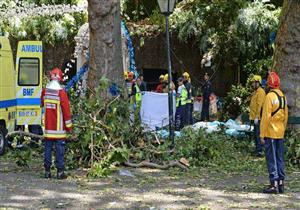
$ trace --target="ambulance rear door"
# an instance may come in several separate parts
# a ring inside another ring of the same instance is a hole
[[[43,51],[42,42],[38,41],[19,41],[18,46],[16,61],[16,89],[17,111],[17,125],[41,125],[42,120],[41,103],[40,96],[41,98],[42,84],[42,67],[43,63],[42,56]]]
[[[16,109],[15,88],[15,74],[13,58],[12,52],[8,38],[0,36],[0,126],[2,126],[10,132],[14,130],[15,126]]]

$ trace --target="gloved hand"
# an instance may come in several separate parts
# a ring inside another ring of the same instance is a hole
[[[256,125],[260,124],[259,123],[259,119],[257,118],[255,118],[254,123]]]

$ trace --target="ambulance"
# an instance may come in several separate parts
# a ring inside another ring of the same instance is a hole
[[[7,140],[5,137],[7,133],[15,130],[20,127],[35,125],[41,125],[42,117],[41,103],[40,99],[42,88],[42,67],[43,63],[42,56],[43,49],[41,41],[20,41],[18,44],[15,66],[12,51],[8,38],[0,35],[0,155],[4,154],[5,147],[7,144]]]

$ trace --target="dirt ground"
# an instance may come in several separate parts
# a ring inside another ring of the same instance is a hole
[[[119,168],[111,177],[100,179],[86,179],[84,170],[72,171],[70,177],[66,180],[56,180],[55,178],[48,180],[43,179],[43,170],[39,164],[34,165],[26,169],[20,169],[8,161],[0,159],[0,209],[137,209],[141,210],[190,209],[300,209],[300,172],[291,172],[288,175],[286,194],[282,195],[267,195],[260,193],[263,186],[268,180],[264,177],[252,177],[247,174],[239,174],[231,175],[208,169],[194,169],[189,172],[185,173],[175,169],[167,171],[163,171],[151,169],[139,169],[121,168],[122,172],[130,172],[129,176],[121,175]]]

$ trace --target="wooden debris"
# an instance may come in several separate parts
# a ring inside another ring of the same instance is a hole
[[[127,162],[123,163],[125,164],[125,166],[137,168],[146,167],[150,168],[154,168],[164,170],[168,169],[172,167],[178,167],[186,171],[188,171],[188,167],[187,167],[183,164],[178,161],[171,161],[167,164],[163,165],[155,164],[157,163],[152,163],[147,161],[143,161],[139,163],[132,163],[127,161]]]

